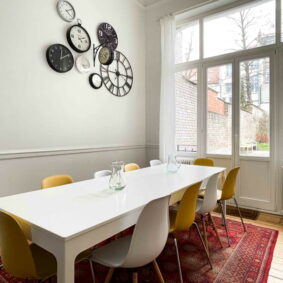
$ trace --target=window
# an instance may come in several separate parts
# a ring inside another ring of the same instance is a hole
[[[225,87],[227,80],[230,84],[232,80],[232,73],[226,70],[232,68],[231,64],[213,67],[207,69],[207,154],[218,154],[231,155],[232,153],[232,88],[228,89]],[[225,96],[225,99],[221,98]]]
[[[211,16],[204,18],[204,57],[208,57],[231,53],[237,51],[273,44],[275,43],[275,0],[268,1],[259,1],[233,9]]]
[[[197,21],[189,24],[178,29],[177,30],[176,34],[175,51],[176,53],[175,58],[175,62],[177,63],[181,63],[195,60],[199,59],[199,22]]]
[[[224,155],[229,159],[231,155],[257,157],[270,157],[270,96],[271,82],[270,59],[274,56],[276,49],[283,47],[283,15],[281,23],[276,20],[276,5],[281,1],[283,10],[283,0],[246,0],[246,4],[237,5],[236,1],[232,4],[234,8],[219,9],[210,11],[200,16],[191,22],[178,26],[176,31],[175,56],[176,71],[175,75],[176,113],[176,143],[178,152],[196,153],[199,148],[199,155]],[[282,24],[282,43],[277,41],[276,32]],[[261,50],[264,54],[261,59],[253,59],[259,58]],[[240,100],[240,107],[233,103]]]
[[[240,63],[240,155],[245,156],[250,156],[269,157],[270,138],[270,123],[269,112],[270,106],[269,102],[270,92],[270,78],[267,82],[266,74],[269,73],[270,66],[269,62],[269,58],[263,58],[249,61],[244,61]],[[254,87],[254,82],[257,82],[257,88]],[[257,65],[257,69],[253,67]]]
[[[192,69],[186,71],[175,73],[175,84],[176,106],[176,139],[177,151],[190,152],[197,152],[197,86],[198,78],[197,69]]]

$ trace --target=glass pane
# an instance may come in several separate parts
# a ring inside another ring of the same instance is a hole
[[[240,62],[240,155],[245,156],[253,156],[268,157],[270,150],[270,119],[269,115],[270,105],[270,62],[269,58],[264,58],[253,60]]]
[[[181,63],[195,60],[199,59],[199,22],[197,21],[184,26],[183,26],[176,31],[175,53],[175,62],[177,63]]]
[[[197,69],[191,69],[191,70],[175,73],[175,79],[176,111],[176,139],[177,151],[190,152],[197,152],[197,82]]]
[[[216,154],[231,155],[232,153],[232,106],[232,64],[225,65],[213,67],[207,69],[207,154]]]
[[[271,0],[269,1],[258,1],[255,3],[241,6],[234,9],[231,9],[222,13],[207,17],[204,20],[204,57],[209,57],[257,47],[273,44],[275,43],[275,0]]]

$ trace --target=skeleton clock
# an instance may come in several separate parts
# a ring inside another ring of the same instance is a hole
[[[103,82],[108,91],[114,95],[120,97],[127,95],[130,91],[132,87],[133,83],[133,72],[130,63],[124,54],[116,50],[114,52],[114,58],[113,62],[109,65],[105,65],[101,64],[100,67],[100,72],[103,79]]]

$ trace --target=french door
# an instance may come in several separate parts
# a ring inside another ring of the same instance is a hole
[[[276,210],[276,204],[275,200],[276,184],[275,134],[274,125],[275,121],[274,80],[274,68],[275,52],[262,53],[257,55],[232,57],[227,60],[217,60],[204,64],[203,71],[205,99],[204,104],[206,110],[203,123],[204,133],[202,140],[202,154],[214,159],[216,165],[225,167],[229,170],[237,166],[241,167],[237,186],[236,195],[239,203],[243,206],[267,210]]]

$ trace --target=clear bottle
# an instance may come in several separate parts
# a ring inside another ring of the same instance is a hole
[[[126,185],[124,175],[124,162],[122,161],[116,161],[112,162],[112,173],[109,182],[109,187],[111,190],[118,191],[124,189]]]

